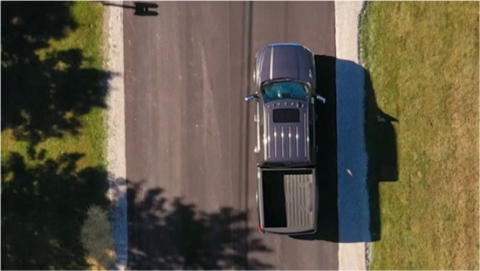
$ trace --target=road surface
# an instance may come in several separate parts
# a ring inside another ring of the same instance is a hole
[[[338,243],[319,240],[298,240],[286,236],[262,235],[256,231],[257,219],[255,200],[256,169],[253,150],[254,144],[253,106],[244,102],[244,96],[251,92],[251,62],[256,51],[270,42],[300,42],[319,55],[335,56],[335,23],[333,2],[157,2],[157,16],[140,16],[134,14],[133,2],[124,2],[124,34],[126,146],[128,193],[129,269],[190,269],[194,268],[219,269],[227,268],[250,269],[338,269]]]

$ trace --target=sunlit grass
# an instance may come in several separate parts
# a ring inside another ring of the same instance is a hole
[[[475,2],[369,2],[362,23],[362,57],[366,67],[371,74],[379,107],[399,121],[396,127],[399,161],[399,182],[380,184],[382,239],[373,245],[372,269],[479,269],[479,225],[478,141],[479,51],[479,4]]]

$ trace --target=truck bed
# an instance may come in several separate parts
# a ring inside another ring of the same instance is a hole
[[[265,231],[279,233],[292,234],[316,229],[316,207],[317,197],[315,181],[315,169],[309,169],[275,170],[269,169],[261,169],[261,189],[260,194],[261,214],[263,214],[263,227]]]

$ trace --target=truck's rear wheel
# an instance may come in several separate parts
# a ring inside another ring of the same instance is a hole
[[[259,206],[258,203],[259,199],[258,195],[258,191],[256,192],[256,196],[257,212],[257,224],[258,222],[257,230],[262,233],[265,233],[263,229],[261,228],[260,221],[260,211],[258,207]]]

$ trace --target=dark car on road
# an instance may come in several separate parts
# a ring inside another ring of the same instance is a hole
[[[301,44],[291,43],[277,43],[268,45],[256,53],[253,71],[253,77],[255,93],[246,97],[246,101],[256,100],[256,111],[254,119],[256,126],[256,145],[254,150],[257,155],[258,181],[257,194],[257,200],[259,223],[258,227],[261,232],[294,235],[315,233],[317,229],[317,220],[318,196],[315,167],[317,146],[315,142],[315,124],[316,118],[315,111],[316,101],[326,102],[325,98],[316,93],[316,76],[314,56],[310,50]]]

